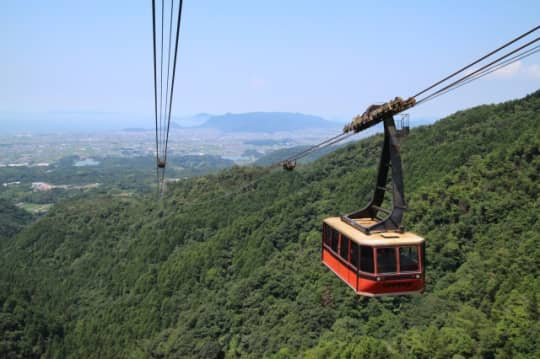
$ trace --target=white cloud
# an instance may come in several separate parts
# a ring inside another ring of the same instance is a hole
[[[535,64],[527,65],[520,61],[517,61],[499,69],[492,74],[499,78],[513,78],[518,76],[524,78],[529,78],[540,79],[540,64]]]
[[[523,67],[523,63],[521,61],[517,61],[515,62],[510,64],[506,66],[501,68],[494,72],[494,75],[498,77],[505,77],[503,78],[513,77],[517,75],[522,71]]]
[[[527,67],[527,74],[532,77],[540,79],[540,64],[533,64]]]

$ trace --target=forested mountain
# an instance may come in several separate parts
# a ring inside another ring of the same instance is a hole
[[[171,358],[177,357],[226,358],[244,357],[305,358],[527,358],[540,357],[540,275],[540,91],[523,99],[461,111],[430,126],[416,128],[402,143],[407,198],[411,208],[406,217],[407,228],[427,237],[427,291],[423,295],[374,299],[359,298],[320,263],[320,230],[322,218],[348,212],[363,206],[371,194],[382,137],[378,135],[347,146],[293,172],[273,171],[242,192],[236,190],[265,171],[260,168],[232,168],[215,175],[185,180],[172,187],[160,203],[152,197],[101,197],[63,202],[26,229],[0,244],[0,357]]]

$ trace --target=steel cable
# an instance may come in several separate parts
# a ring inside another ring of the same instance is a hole
[[[540,52],[540,45],[539,45],[521,54],[519,54],[495,66],[486,69],[473,77],[466,80],[457,84],[450,88],[442,92],[435,94],[429,96],[417,103],[415,107],[425,103],[454,90],[460,87],[470,83],[494,72],[500,69],[510,65],[520,60],[533,55]]]
[[[445,91],[454,86],[462,82],[484,70],[498,63],[508,57],[539,41],[540,41],[540,37],[538,37],[525,44],[513,50],[498,58],[487,64],[459,79],[427,96],[417,101],[416,106],[428,100],[432,97],[440,93]]]
[[[169,106],[168,110],[167,123],[167,134],[165,144],[165,157],[166,159],[167,149],[168,137],[170,126],[171,117],[172,109],[172,104],[176,74],[176,68],[178,56],[178,50],[179,40],[181,25],[182,12],[183,4],[183,0],[180,0],[179,3],[176,32],[175,43],[175,48],[173,64],[173,69],[171,81],[169,101],[168,106]]]
[[[540,36],[533,40],[513,50],[453,82],[417,101],[416,106],[447,93],[455,89],[478,79],[524,58],[540,51],[539,46],[521,53],[517,53],[538,41]],[[164,115],[163,130],[164,143],[163,160],[166,164],[171,115],[178,51],[179,36],[181,24],[182,5],[183,1],[179,2],[172,76],[169,94],[169,79],[172,26],[173,0],[171,0],[171,14],[169,28],[169,51],[167,73],[167,79],[165,109],[166,113],[162,114],[162,101],[163,51],[163,0],[162,1],[162,22],[161,73],[160,118]],[[281,161],[276,162],[266,167],[266,171],[250,182],[242,186],[239,190],[230,192],[207,201],[197,202],[202,203],[211,202],[223,197],[239,193],[255,184],[270,173],[272,169],[288,161],[295,161],[305,157],[316,151],[340,142],[356,134],[356,132],[339,134],[301,151]],[[431,90],[496,53],[538,30],[540,26],[537,26],[515,38],[442,79],[414,95],[415,98]],[[156,47],[155,0],[153,0],[153,28],[154,50],[154,86],[155,102],[157,159],[159,160],[157,112]],[[164,166],[160,181],[158,173],[159,191],[162,192],[165,174]],[[163,137],[160,142],[163,146]],[[516,55],[508,59],[512,55]]]
[[[163,110],[163,54],[164,32],[164,0],[161,0],[161,53],[160,62],[161,60],[160,69],[160,147],[163,148],[163,138],[164,140],[163,132],[164,128],[163,123],[164,125]],[[162,158],[164,156],[159,156]]]
[[[178,49],[183,0],[179,0],[178,5],[178,17],[174,19],[175,4],[174,0],[170,0],[170,12],[167,26],[169,29],[167,38],[165,31],[165,0],[161,0],[161,9],[156,9],[156,0],[152,0],[152,23],[153,45],[154,89],[154,112],[156,131],[155,130],[156,153],[156,172],[158,192],[162,192],[164,185],[165,173],[170,126],[172,111],[172,106],[176,73],[176,68],[178,56]],[[176,29],[174,43],[175,48],[174,53],[174,59],[172,59],[173,24],[176,20]],[[158,24],[158,11],[161,10],[161,24]],[[161,33],[158,34],[158,25],[161,29]],[[157,36],[161,37],[159,46]],[[165,42],[169,44],[165,50]],[[167,66],[166,73],[163,65]],[[163,58],[167,55],[167,59]]]
[[[169,83],[171,52],[172,30],[173,16],[174,4],[174,0],[171,0],[170,16],[169,23],[168,49],[167,66],[166,88],[165,103],[165,107],[167,110],[168,106],[169,84]]]
[[[156,58],[157,54],[156,43],[156,31],[155,0],[152,0],[152,17],[153,49],[153,57],[154,79],[154,91],[155,123],[156,129],[155,133],[156,151],[156,164],[159,162],[159,154],[158,149],[159,151],[158,132],[158,122],[157,99],[157,63]],[[156,165],[156,178],[158,182],[158,188],[159,186],[159,169]]]
[[[494,54],[516,42],[534,32],[540,29],[540,25],[539,25],[513,39],[494,50],[458,70],[444,78],[436,82],[425,89],[419,92],[412,97],[416,97],[415,98],[421,95],[439,85],[462,72],[479,63]]]
[[[526,57],[538,52],[538,46],[521,53],[517,53],[540,40],[540,36],[531,41],[513,50],[459,79],[418,101],[415,106],[419,105],[469,83],[512,63]],[[314,152],[342,141],[351,136],[357,134],[353,132],[351,133],[341,133],[308,148],[281,161],[275,162],[267,168],[272,169],[288,161],[295,161],[305,157]],[[536,27],[510,41],[450,75],[432,85],[426,89],[417,93],[416,97],[443,83],[449,79],[477,64],[510,45],[532,33],[538,30],[540,26]],[[246,184],[241,190],[249,187],[251,183]],[[517,54],[510,58],[507,57]]]

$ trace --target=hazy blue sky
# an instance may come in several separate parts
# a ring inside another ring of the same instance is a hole
[[[399,96],[406,97],[489,50],[538,24],[540,19],[540,1],[407,1],[229,0],[185,0],[176,93],[173,111],[177,116],[201,112],[294,111],[347,118],[364,110],[368,104]],[[30,0],[26,1],[3,1],[0,5],[0,112],[98,111],[149,115],[153,114],[151,11],[151,0]],[[483,79],[417,109],[412,116],[442,115],[473,105],[519,97],[540,88],[540,53],[506,72]]]

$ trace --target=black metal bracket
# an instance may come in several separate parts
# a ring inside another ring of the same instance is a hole
[[[377,180],[373,197],[367,206],[361,210],[350,214],[341,216],[342,221],[367,234],[374,232],[394,231],[403,232],[402,220],[404,213],[407,208],[404,196],[404,190],[403,175],[399,145],[399,141],[395,123],[392,115],[384,117],[384,138],[383,149],[378,169]],[[386,192],[392,190],[392,210],[381,208]],[[391,168],[391,188],[387,187],[388,176],[389,168]],[[386,214],[384,216],[379,216],[380,211]],[[366,219],[370,221],[359,221],[359,219]],[[370,223],[368,224],[362,224],[359,222]]]

